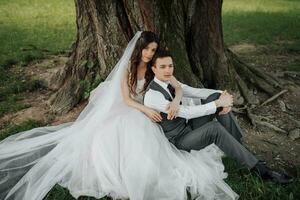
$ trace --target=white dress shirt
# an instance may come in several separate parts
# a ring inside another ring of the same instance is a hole
[[[206,104],[200,105],[180,105],[179,108],[178,112],[178,116],[186,119],[190,119],[199,117],[215,113],[216,111],[216,106],[214,102],[211,102]],[[145,93],[144,100],[144,105],[157,110],[161,112],[167,113],[167,107],[170,102],[171,101],[166,100],[164,96],[161,92],[154,90],[150,89]],[[201,88],[194,88],[189,86],[185,84],[180,83],[183,93],[183,97],[196,98],[205,99],[210,95],[216,92],[222,92],[221,90],[217,90]],[[172,96],[167,87],[169,83],[158,80],[155,76],[154,81],[157,83],[170,94],[171,98]]]

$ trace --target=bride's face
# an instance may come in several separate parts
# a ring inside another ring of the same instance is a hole
[[[153,57],[155,53],[158,46],[159,45],[155,42],[152,42],[148,44],[142,51],[142,55],[141,60],[146,63],[147,63],[152,60]]]

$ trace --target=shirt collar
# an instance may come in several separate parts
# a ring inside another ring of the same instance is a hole
[[[164,88],[164,89],[168,90],[168,87],[167,89],[169,82],[170,81],[166,82],[162,81],[158,79],[155,77],[154,76],[154,81]]]

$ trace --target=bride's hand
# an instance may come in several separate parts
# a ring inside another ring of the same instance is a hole
[[[154,122],[160,122],[162,119],[161,115],[160,114],[160,113],[153,109],[149,108],[148,107],[145,111],[145,114]]]
[[[168,114],[167,119],[170,120],[171,120],[177,117],[178,112],[180,103],[176,102],[178,101],[173,100],[172,102],[168,104],[167,110]]]

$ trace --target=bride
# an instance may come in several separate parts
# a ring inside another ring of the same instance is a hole
[[[54,185],[58,184],[68,189],[73,197],[88,196],[98,198],[109,196],[114,199],[149,200],[180,200],[187,199],[187,189],[191,195],[193,199],[234,199],[239,198],[223,180],[227,176],[221,159],[222,153],[215,145],[211,145],[199,151],[184,152],[177,149],[166,139],[160,127],[151,121],[157,121],[161,119],[159,113],[142,105],[146,66],[151,60],[159,44],[156,34],[148,31],[138,32],[129,43],[123,55],[105,81],[92,91],[88,104],[75,121],[54,126],[40,127],[13,135],[0,142],[0,199],[9,200],[42,200]],[[174,118],[181,96],[181,90],[177,88],[177,97],[169,106],[169,117]],[[175,77],[173,83],[175,87],[177,83]]]

